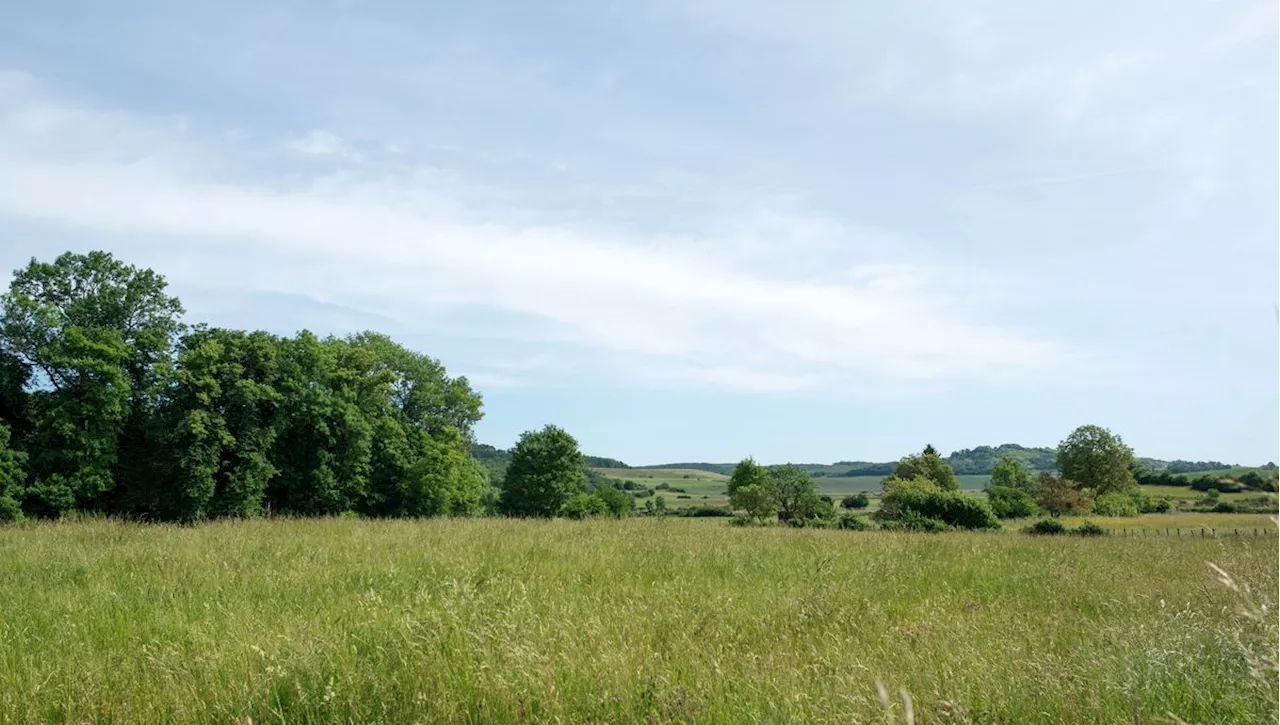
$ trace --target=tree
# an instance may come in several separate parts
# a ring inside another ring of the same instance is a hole
[[[993,486],[986,488],[986,493],[990,507],[998,518],[1022,518],[1035,515],[1037,508],[1035,500],[1025,489],[1008,486]]]
[[[1034,479],[1030,471],[1017,459],[1007,454],[1000,458],[992,470],[990,486],[1012,488],[1028,494],[1033,494],[1035,488]]]
[[[27,449],[38,453],[31,461],[33,507],[48,515],[59,515],[67,504],[110,511],[114,508],[114,484],[155,456],[147,438],[149,418],[167,381],[169,355],[173,340],[181,328],[182,304],[166,294],[164,278],[151,270],[125,265],[104,251],[84,254],[65,253],[49,264],[32,259],[27,267],[16,271],[8,292],[0,300],[0,338],[6,351],[31,373],[25,384],[31,393],[32,437]]]
[[[264,493],[276,470],[268,458],[275,434],[273,422],[281,397],[275,388],[279,366],[279,340],[268,334],[198,327],[179,341],[173,385],[157,415],[161,429],[152,435],[161,442],[161,464],[152,467],[143,481],[122,481],[122,506],[158,519],[188,521],[211,517],[256,515],[261,511]]]
[[[376,366],[376,357],[369,351],[335,339],[321,340],[305,330],[295,338],[281,341],[279,390],[282,395],[271,459],[280,473],[267,485],[266,500],[273,511],[305,515],[333,515],[353,510],[364,501],[370,486],[375,421],[389,414],[388,391],[391,373]]]
[[[1093,497],[1088,491],[1082,490],[1064,478],[1047,472],[1042,472],[1039,477],[1036,500],[1039,505],[1055,517],[1059,516],[1064,513],[1080,513],[1088,511],[1092,505]]]
[[[746,511],[750,517],[762,521],[776,514],[778,506],[773,480],[768,469],[756,463],[752,458],[748,457],[736,464],[727,487],[729,502],[732,508]]]
[[[908,480],[918,478],[924,478],[932,481],[944,490],[959,490],[959,485],[954,471],[940,456],[932,445],[927,445],[921,453],[907,456],[900,460],[891,477],[898,479]]]
[[[1134,461],[1133,451],[1120,438],[1101,426],[1086,425],[1078,428],[1059,444],[1057,451],[1057,468],[1062,477],[1092,491],[1098,495],[1114,491],[1126,491],[1136,484],[1129,467]]]
[[[788,464],[773,467],[768,471],[777,505],[779,520],[786,522],[801,522],[818,517],[821,510],[821,501],[812,478],[804,471],[796,466]]]
[[[5,423],[0,423],[0,522],[20,520],[24,518],[19,502],[23,496],[25,485],[27,455],[24,452],[10,448],[10,429]]]
[[[583,459],[576,440],[564,430],[553,425],[548,425],[539,431],[528,431],[522,434],[513,451],[506,473],[500,505],[506,515],[528,517],[555,517],[569,496],[585,490],[586,478],[582,471]]]

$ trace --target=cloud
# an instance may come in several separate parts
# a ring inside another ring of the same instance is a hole
[[[397,166],[316,176],[303,180],[255,176],[247,162],[239,169],[212,133],[200,140],[152,119],[62,105],[29,90],[0,97],[0,178],[23,180],[0,186],[0,215],[57,228],[134,237],[137,251],[157,260],[181,258],[174,281],[188,275],[205,287],[225,286],[359,307],[409,324],[423,316],[446,320],[476,309],[529,318],[542,342],[575,346],[582,355],[617,361],[612,370],[649,380],[754,390],[846,389],[853,380],[997,380],[1043,374],[1071,357],[1060,343],[972,319],[963,314],[970,299],[961,289],[929,282],[948,276],[918,263],[859,264],[846,256],[882,239],[791,210],[768,214],[766,230],[785,230],[828,270],[788,269],[744,255],[719,255],[752,235],[737,222],[718,225],[714,236],[652,236],[582,224],[526,223],[459,196],[451,178]],[[84,139],[72,150],[60,148],[47,128],[21,123],[30,109],[56,109],[64,119],[58,130]],[[299,151],[342,155],[346,146],[334,135],[313,131]],[[94,135],[104,114],[133,130],[130,134]],[[476,369],[493,381],[514,379],[498,368]]]
[[[351,160],[359,160],[363,157],[351,148],[341,137],[328,131],[320,130],[313,130],[303,136],[292,140],[286,144],[287,148],[300,153],[317,156],[331,156]],[[396,148],[392,145],[387,147],[390,151]]]

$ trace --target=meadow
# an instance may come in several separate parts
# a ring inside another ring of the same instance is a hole
[[[225,520],[193,527],[130,524],[107,519],[0,527],[0,722],[266,723],[415,722],[917,722],[1264,722],[1276,718],[1277,538],[1208,539],[1036,537],[1011,532],[923,534],[727,526],[723,521],[652,518],[574,522],[488,519],[373,521],[367,519]]]

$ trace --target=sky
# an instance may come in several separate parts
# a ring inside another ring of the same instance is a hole
[[[820,462],[894,459],[931,443],[944,451],[1008,442],[1053,446],[1082,423],[1108,426],[1143,456],[1258,464],[1280,458],[1277,4],[1273,1],[898,2],[884,3],[671,0],[603,2],[87,2],[0,3],[0,268],[96,248],[162,273],[187,307],[187,321],[289,334],[302,328],[333,335],[375,328],[465,374],[485,399],[478,440],[507,448],[521,432],[555,422],[576,436],[586,452],[640,464],[682,461]]]

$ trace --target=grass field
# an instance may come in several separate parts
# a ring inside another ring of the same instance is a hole
[[[1261,722],[1274,720],[1276,631],[1277,539],[1038,538],[1011,533],[926,535],[729,527],[679,519],[571,522],[323,520],[226,522],[192,528],[148,526],[100,521],[0,528],[0,721],[7,722],[586,722],[905,722],[904,690],[918,722],[1156,722]],[[1231,574],[1238,589],[1219,583],[1209,561]]]

